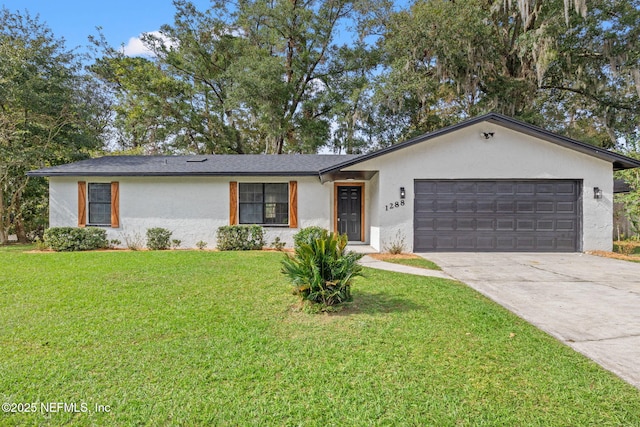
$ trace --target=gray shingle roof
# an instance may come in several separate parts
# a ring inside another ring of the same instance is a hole
[[[195,156],[107,156],[29,172],[28,176],[141,176],[228,175],[281,176],[328,175],[359,163],[484,121],[496,124],[604,160],[611,162],[615,170],[640,167],[640,161],[547,131],[541,128],[495,113],[490,113],[409,140],[374,152],[362,155],[318,155],[314,154],[276,155],[217,155]]]
[[[318,175],[319,171],[356,158],[356,155],[336,155],[295,154],[291,155],[209,155],[187,156],[106,156],[38,170],[29,172],[28,176],[171,176],[194,175],[286,175],[291,176]]]

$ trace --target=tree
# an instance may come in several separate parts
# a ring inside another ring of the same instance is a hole
[[[623,0],[619,2],[596,1],[587,3],[553,0],[493,1],[471,0],[419,0],[407,11],[398,12],[391,20],[382,43],[385,50],[387,68],[376,94],[383,116],[391,112],[398,123],[404,124],[403,135],[421,133],[461,119],[490,111],[496,111],[607,147],[613,146],[620,137],[636,130],[640,111],[639,71],[640,9],[637,0]]]
[[[46,215],[46,183],[41,179],[30,179],[25,174],[30,170],[81,158],[102,145],[98,137],[105,127],[108,110],[99,102],[104,100],[95,85],[81,74],[81,67],[73,52],[66,50],[62,39],[56,39],[48,28],[27,13],[13,13],[3,8],[0,12],[0,237],[0,244],[7,243],[9,232],[14,231],[20,241],[25,242],[30,228],[39,226],[38,219]]]
[[[328,142],[331,132],[331,120],[341,112],[335,94],[351,96],[335,86],[344,82],[338,77],[353,70],[340,63],[346,47],[338,48],[335,43],[342,24],[369,13],[372,8],[361,10],[355,0],[277,0],[246,0],[232,5],[224,1],[215,2],[210,10],[200,12],[188,1],[175,0],[176,14],[173,25],[164,25],[159,34],[146,34],[142,40],[153,53],[152,58],[128,58],[116,50],[102,44],[105,53],[92,70],[112,87],[118,101],[117,114],[125,145],[132,146],[142,143],[173,152],[220,153],[254,153],[313,152]],[[350,61],[350,66],[361,67],[362,63]]]

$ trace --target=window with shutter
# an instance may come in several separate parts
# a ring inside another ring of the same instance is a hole
[[[238,201],[239,223],[244,224],[275,225],[289,225],[289,202],[290,198],[289,189],[289,184],[285,183],[239,183],[238,190]]]
[[[107,226],[111,226],[112,202],[112,187],[110,183],[88,183],[88,225]]]

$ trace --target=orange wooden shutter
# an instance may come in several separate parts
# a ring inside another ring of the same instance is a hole
[[[82,181],[78,181],[78,227],[86,227],[86,215],[87,217],[86,210],[87,197],[86,188],[86,182]]]
[[[289,184],[289,228],[298,228],[298,220],[297,197],[297,181],[290,181]]]
[[[119,182],[111,182],[111,227],[115,228],[119,228]]]
[[[229,185],[230,201],[230,205],[229,210],[230,208],[229,221],[230,225],[234,225],[238,224],[238,182],[230,182]]]

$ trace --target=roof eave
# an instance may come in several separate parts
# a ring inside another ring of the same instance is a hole
[[[142,172],[83,172],[79,171],[59,172],[40,172],[36,170],[27,172],[27,176],[34,177],[125,177],[167,177],[190,176],[281,176],[318,176],[318,171],[301,171],[279,172],[272,171],[262,172],[150,172],[146,173]]]

